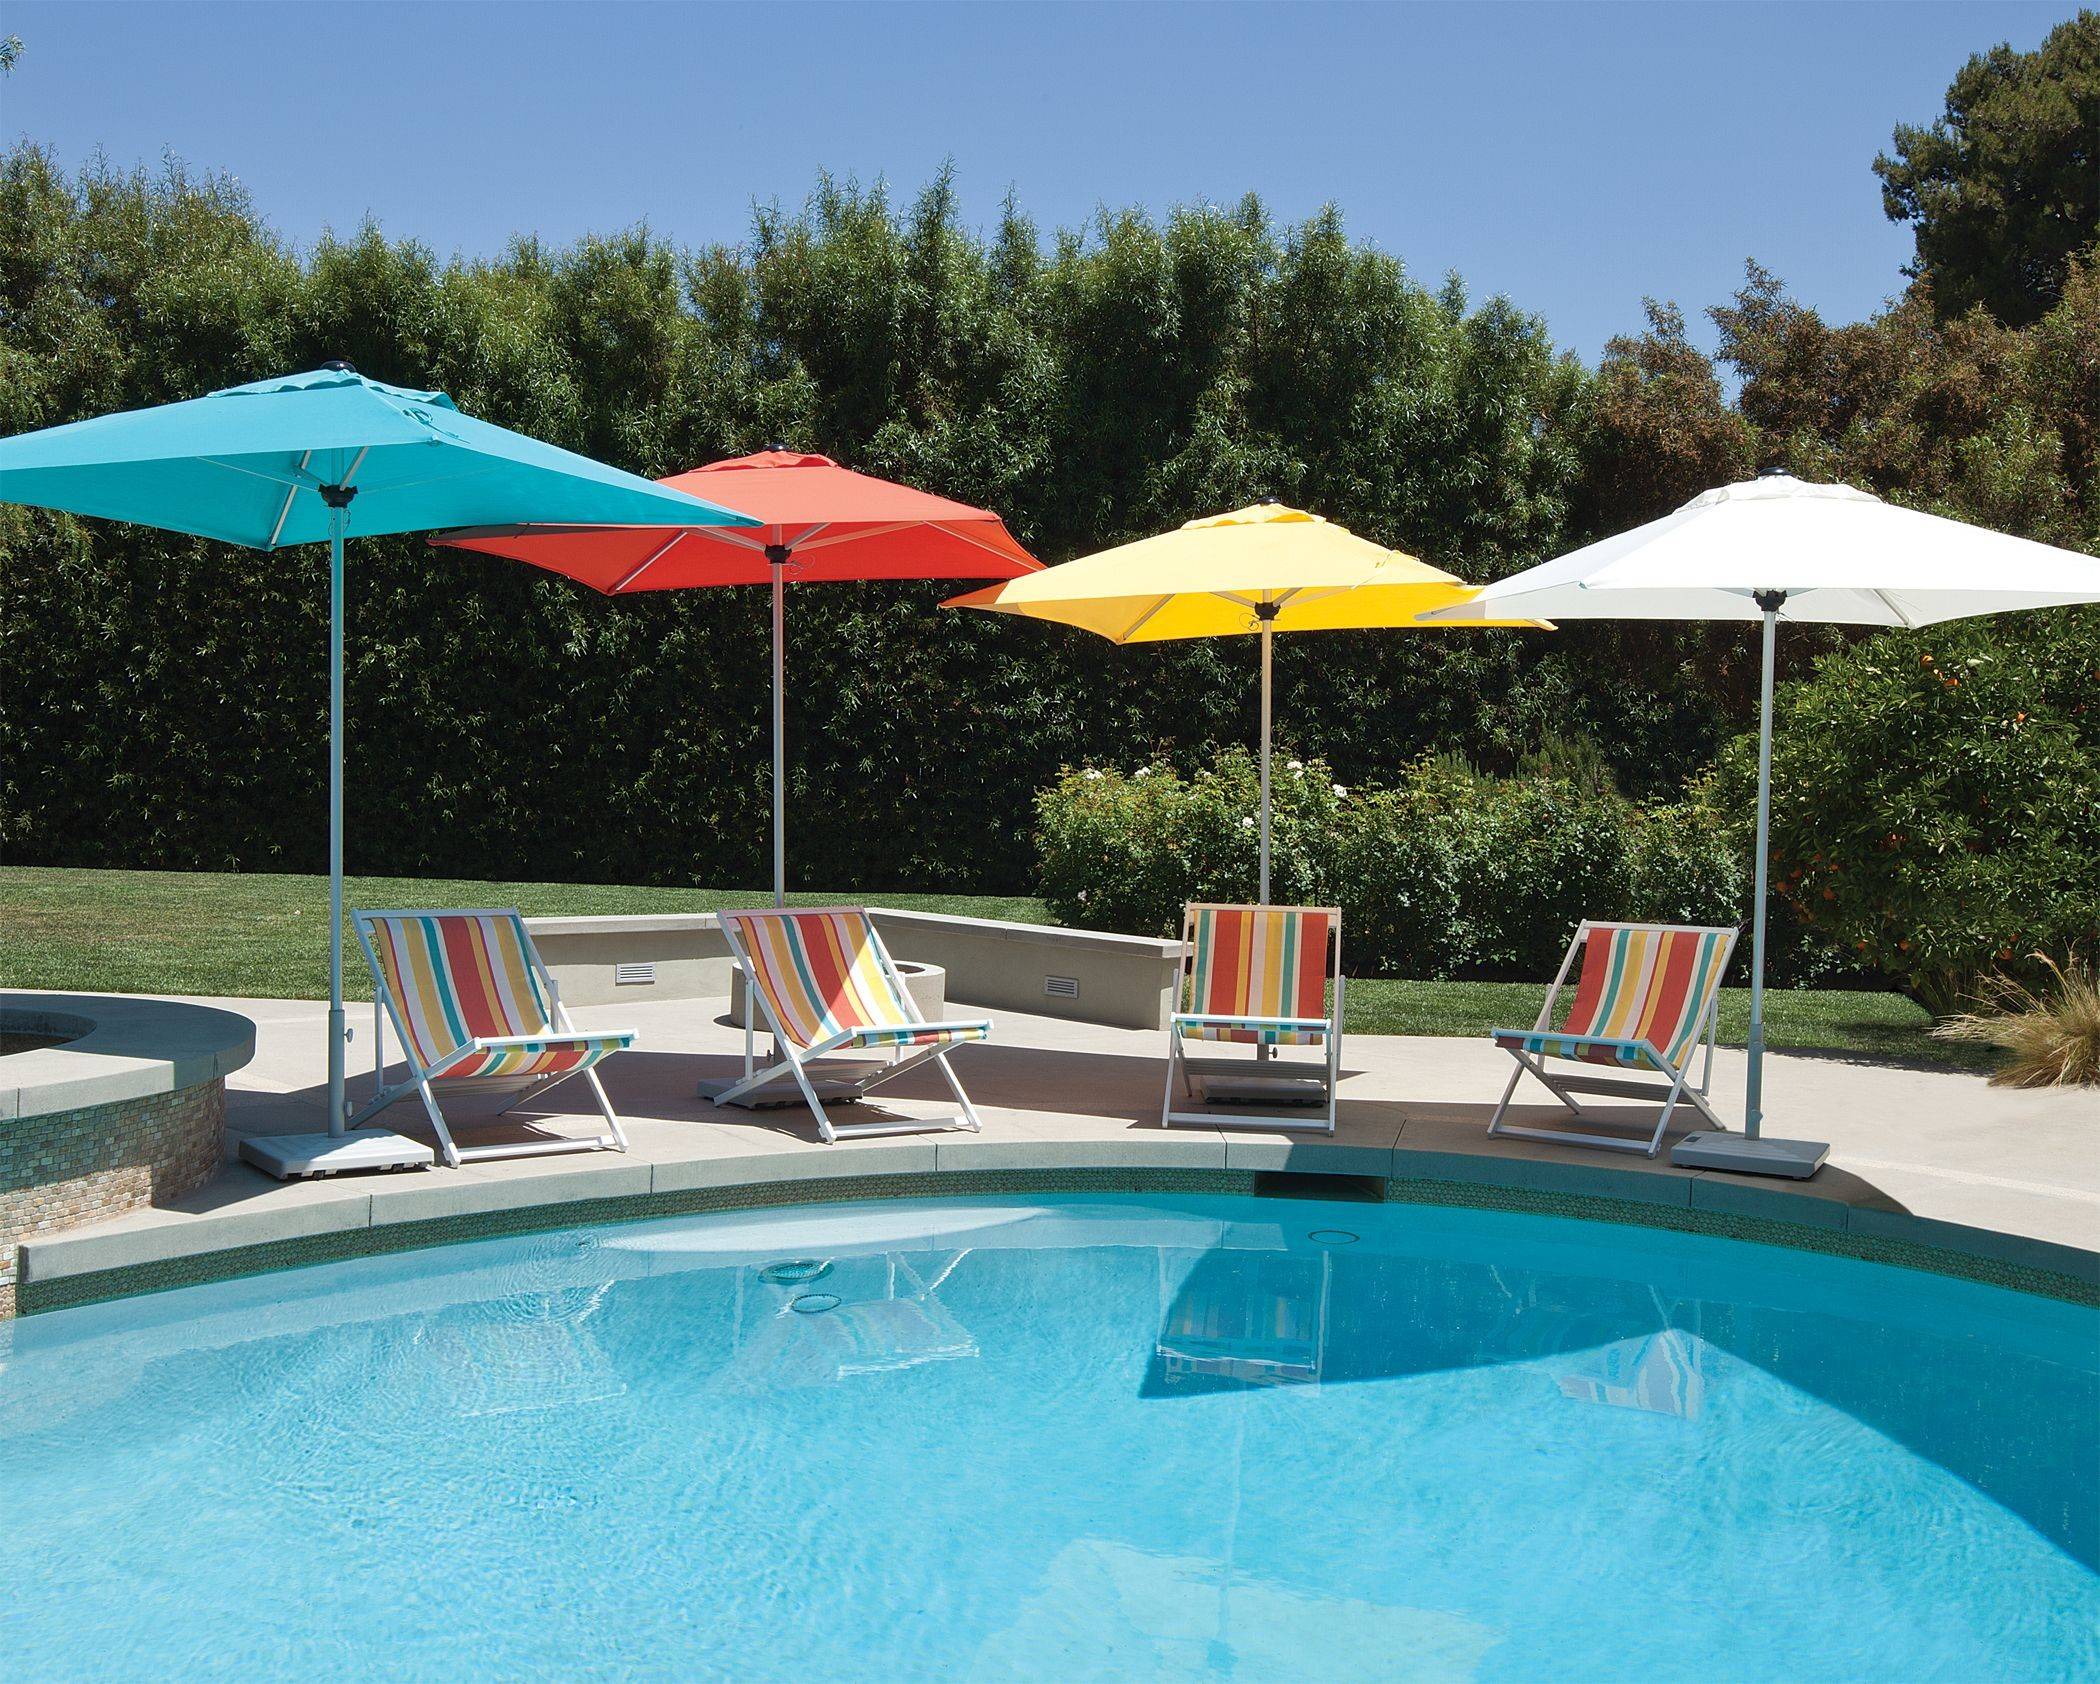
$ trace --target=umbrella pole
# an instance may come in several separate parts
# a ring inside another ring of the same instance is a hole
[[[1759,592],[1755,599],[1763,613],[1758,796],[1753,914],[1753,944],[1745,1126],[1746,1135],[1753,1140],[1759,1136],[1762,1116],[1762,1069],[1765,1046],[1763,1010],[1772,743],[1772,720],[1777,614],[1786,592]]]
[[[330,612],[329,841],[330,906],[329,923],[330,1005],[328,1024],[328,1134],[338,1138],[344,1134],[346,1117],[345,1043],[347,1030],[343,996],[343,812],[345,581],[344,532],[348,495],[330,499]]]
[[[1259,620],[1261,657],[1260,730],[1259,902],[1265,906],[1270,900],[1271,825],[1271,734],[1273,625],[1279,605],[1264,602],[1255,609]]]
[[[785,905],[785,842],[784,825],[785,739],[784,706],[784,604],[785,568],[792,552],[786,545],[767,545],[766,557],[771,566],[772,587],[771,614],[772,667],[773,824],[772,833],[773,902],[776,909]]]

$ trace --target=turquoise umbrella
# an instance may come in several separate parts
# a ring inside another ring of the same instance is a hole
[[[270,1167],[341,1168],[404,1160],[383,1130],[356,1131],[373,1141],[345,1142],[344,1048],[346,1037],[342,993],[342,804],[344,542],[347,537],[473,525],[532,522],[664,528],[759,524],[744,515],[461,413],[446,394],[387,386],[334,361],[317,370],[225,389],[197,399],[86,420],[0,440],[0,500],[178,531],[268,551],[326,540],[330,545],[330,898],[329,1141],[315,1151],[284,1153]]]

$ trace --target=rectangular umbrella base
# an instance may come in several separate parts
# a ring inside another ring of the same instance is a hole
[[[1828,1143],[1746,1136],[1715,1131],[1689,1134],[1670,1151],[1670,1162],[1677,1167],[1709,1169],[1735,1173],[1806,1179],[1814,1175],[1828,1157]]]
[[[345,1173],[432,1167],[435,1159],[432,1147],[391,1131],[377,1128],[350,1130],[336,1137],[325,1132],[248,1138],[241,1142],[240,1157],[278,1179],[328,1176]]]
[[[1267,1065],[1238,1060],[1189,1059],[1183,1064],[1203,1101],[1221,1104],[1284,1104],[1325,1105],[1327,1097],[1325,1066]]]
[[[805,1066],[805,1073],[820,1100],[851,1100],[861,1095],[869,1078],[888,1068],[887,1060],[844,1060],[829,1061],[821,1066]],[[792,1074],[784,1072],[763,1085],[726,1103],[755,1108],[802,1105],[806,1101]],[[702,1079],[697,1085],[698,1096],[723,1104],[722,1095],[742,1081],[740,1077]]]

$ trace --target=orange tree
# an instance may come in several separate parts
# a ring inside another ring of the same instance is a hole
[[[1813,676],[1782,689],[1775,724],[1771,862],[1777,911],[1850,963],[1886,975],[1937,1015],[1951,1010],[1992,969],[2020,970],[2034,952],[2090,951],[2100,938],[2100,609],[2052,611],[1880,635],[1823,658]],[[1754,796],[1755,738],[1732,743],[1722,771],[1731,812],[1748,816]]]

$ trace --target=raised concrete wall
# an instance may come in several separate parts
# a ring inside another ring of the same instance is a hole
[[[616,1004],[625,1000],[726,998],[730,994],[732,965],[728,946],[712,913],[630,916],[542,917],[525,920],[535,945],[556,980],[564,1002],[571,1006]],[[656,967],[653,983],[616,984],[615,966],[647,963]]]
[[[0,1057],[0,1319],[14,1312],[22,1245],[71,1228],[103,1222],[180,1197],[207,1182],[221,1169],[225,1076],[252,1060],[255,1031],[252,1022],[231,1012],[157,999],[0,992],[0,1026],[67,1037],[58,1044]]]
[[[947,1000],[991,1010],[1007,1009],[1117,1027],[1164,1028],[1179,944],[1157,939],[874,907],[876,925],[895,958],[940,966],[946,973]],[[656,916],[554,917],[527,919],[528,928],[568,1004],[579,1007],[651,999],[727,999],[732,971],[727,944],[712,913]],[[615,965],[654,963],[654,981],[640,984],[615,983]]]

